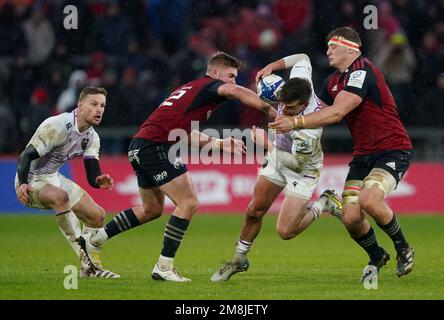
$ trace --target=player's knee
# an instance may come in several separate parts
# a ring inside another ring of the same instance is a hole
[[[179,206],[182,210],[192,215],[194,215],[197,211],[199,207],[199,202],[197,198],[194,197],[186,200],[180,205]]]
[[[258,205],[254,202],[250,202],[250,203],[247,210],[247,218],[251,220],[261,220],[263,216],[266,212],[266,209],[259,205]]]
[[[373,208],[375,204],[378,200],[370,189],[365,189],[361,191],[359,195],[359,204],[362,209],[367,212],[372,212],[372,208]]]
[[[159,218],[162,215],[163,211],[163,207],[160,205],[156,203],[157,204],[144,204],[143,206],[143,210],[142,215],[143,213],[143,218],[141,218],[145,221],[148,221]]]
[[[57,207],[63,207],[68,206],[69,202],[69,197],[68,193],[62,190],[60,190],[57,195],[54,201],[54,205]]]
[[[102,207],[98,206],[97,206],[96,210],[97,212],[94,218],[95,223],[100,226],[103,226],[105,221],[106,213],[104,209]]]
[[[299,233],[298,230],[291,229],[286,226],[277,226],[277,232],[281,239],[285,240],[289,240],[293,238]]]
[[[343,216],[342,220],[348,231],[357,229],[362,224],[363,220],[360,214],[355,215],[353,214],[343,214]]]

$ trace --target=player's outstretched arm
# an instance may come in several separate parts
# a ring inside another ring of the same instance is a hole
[[[88,182],[91,186],[95,188],[99,188],[111,190],[113,186],[113,180],[109,174],[102,174],[100,167],[99,160],[95,158],[84,158],[84,164]]]
[[[278,116],[275,122],[269,123],[269,127],[276,130],[277,133],[285,133],[295,129],[307,128],[309,129],[323,127],[340,121],[350,112],[362,102],[362,98],[355,94],[345,91],[341,91],[336,97],[332,106],[323,108],[317,112],[314,112],[305,116],[299,116],[295,117],[287,116]]]
[[[18,198],[19,202],[26,203],[28,200],[28,192],[32,190],[28,183],[28,178],[30,167],[32,161],[39,158],[40,156],[37,151],[32,144],[29,144],[21,154],[18,160],[17,174],[19,183]]]
[[[201,132],[193,129],[189,136],[190,136],[189,143],[190,141],[191,146],[202,147],[208,145],[213,149],[218,149],[222,150],[226,152],[237,154],[246,154],[246,147],[243,141],[230,137],[224,139],[220,139],[209,136]]]
[[[260,99],[256,93],[251,90],[241,86],[234,84],[226,83],[218,87],[218,94],[227,98],[228,99],[236,99],[244,104],[261,111],[267,114],[269,118],[274,120],[277,115],[276,111],[271,105]]]
[[[256,74],[256,79],[255,77],[256,84],[258,83],[260,79],[271,74],[274,71],[285,69],[292,67],[300,61],[305,60],[309,60],[309,56],[303,53],[302,53],[300,54],[296,54],[285,57],[275,61],[269,64],[262,69]]]

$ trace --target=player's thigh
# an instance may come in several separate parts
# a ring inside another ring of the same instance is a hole
[[[253,196],[251,201],[249,205],[248,211],[252,213],[263,214],[267,212],[277,197],[284,188],[280,183],[265,176],[259,175],[255,184],[253,192]]]
[[[33,202],[38,203],[38,207],[43,209],[47,209],[54,208],[66,205],[66,210],[70,209],[69,206],[69,196],[67,192],[59,187],[53,185],[49,183],[45,183],[45,184],[38,188],[38,184],[30,185],[35,188],[33,188],[33,195],[31,196],[35,201]]]
[[[286,195],[283,202],[278,216],[277,225],[277,229],[280,230],[284,228],[286,229],[295,230],[299,225],[301,220],[307,213],[307,206],[310,200],[296,196]]]
[[[99,222],[104,220],[105,216],[105,212],[103,208],[97,204],[91,196],[86,192],[79,201],[72,207],[72,211],[83,221],[89,221],[94,220]]]

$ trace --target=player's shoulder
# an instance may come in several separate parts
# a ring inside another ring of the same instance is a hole
[[[207,75],[201,77],[184,84],[180,87],[190,87],[194,85],[194,86],[199,87],[203,87],[209,84],[220,82],[222,82],[221,80],[213,78]]]
[[[349,68],[349,73],[350,75],[354,74],[358,74],[363,71],[364,72],[368,74],[374,74],[377,68],[370,60],[362,56],[355,60]]]
[[[43,129],[48,129],[55,130],[59,132],[65,131],[63,132],[65,132],[70,130],[73,126],[75,121],[75,116],[74,118],[73,113],[63,113],[58,115],[52,116],[48,118],[43,121],[40,127]]]

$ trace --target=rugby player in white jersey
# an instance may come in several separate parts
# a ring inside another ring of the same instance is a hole
[[[285,240],[291,239],[304,230],[325,211],[341,219],[342,215],[342,206],[332,190],[325,190],[317,202],[309,202],[318,182],[323,162],[323,154],[320,140],[322,133],[322,128],[314,129],[294,130],[285,134],[277,134],[275,143],[271,142],[263,129],[253,127],[252,138],[256,143],[264,146],[268,151],[265,161],[255,185],[253,197],[248,207],[244,222],[236,246],[236,251],[231,261],[226,263],[210,277],[212,281],[226,281],[236,273],[246,271],[249,266],[247,255],[254,240],[260,232],[263,216],[269,209],[281,191],[285,190],[285,197],[279,212],[276,229],[280,237]],[[292,67],[289,79],[282,88],[279,94],[278,114],[295,116],[299,114],[306,114],[320,110],[320,102],[313,90],[313,86],[311,78],[312,69],[309,57],[304,54],[296,54],[278,60],[268,65],[257,73],[256,81],[274,71]]]
[[[118,274],[103,269],[100,260],[100,255],[98,251],[89,259],[76,241],[81,234],[79,218],[84,223],[83,231],[93,231],[104,226],[105,211],[77,184],[60,174],[59,170],[63,164],[74,158],[83,156],[86,173],[89,184],[95,188],[112,189],[113,181],[109,174],[102,174],[100,169],[99,160],[100,138],[92,126],[98,126],[102,119],[106,102],[106,90],[102,88],[86,87],[81,91],[76,109],[70,113],[65,113],[48,118],[41,123],[19,158],[17,172],[15,179],[15,187],[18,200],[26,206],[45,210],[54,209],[59,228],[81,261],[81,277],[114,278],[120,278]]]

